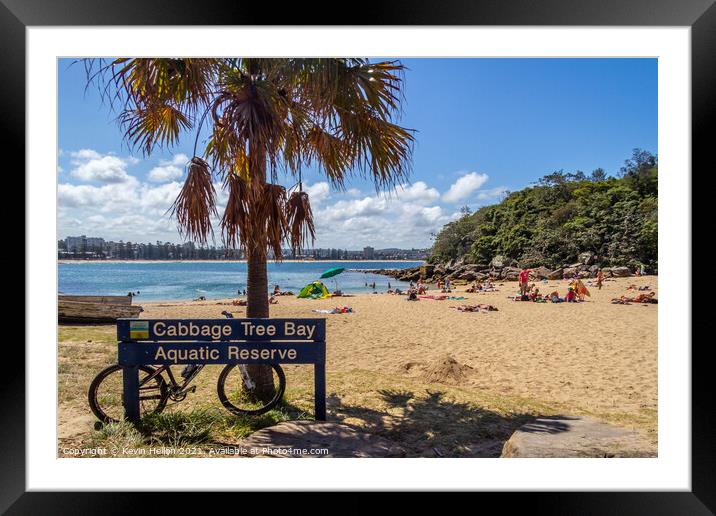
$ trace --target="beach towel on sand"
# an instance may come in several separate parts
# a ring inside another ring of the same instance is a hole
[[[312,312],[324,314],[330,314],[353,313],[353,308],[345,306],[343,307],[336,307],[332,309],[316,309],[312,310]]]

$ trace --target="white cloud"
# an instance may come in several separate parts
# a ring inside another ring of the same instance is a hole
[[[181,178],[184,173],[184,167],[189,160],[185,154],[177,154],[170,160],[166,160],[160,161],[159,165],[153,168],[148,174],[148,180],[152,182],[162,183],[176,180]]]
[[[122,182],[96,181],[92,183],[73,183],[66,180],[58,185],[58,218],[61,235],[84,234],[117,240],[146,241],[159,240],[181,242],[175,220],[167,213],[183,185],[177,174],[158,175],[157,168],[183,168],[187,156],[179,155],[159,163],[150,173],[126,171],[134,161],[86,149],[65,155],[82,165],[116,160],[117,168],[127,173]],[[340,192],[332,192],[327,181],[304,185],[304,190],[309,194],[313,208],[317,234],[316,246],[359,249],[367,245],[378,247],[428,247],[431,242],[431,233],[437,232],[443,225],[460,216],[446,208],[437,189],[422,181],[400,187],[389,195],[382,193],[366,194],[355,188]],[[228,196],[221,183],[215,183],[218,217],[212,217],[218,244],[220,233],[217,223],[224,211]],[[498,191],[494,189],[484,191],[485,196]]]
[[[344,220],[356,217],[361,217],[377,215],[384,213],[389,208],[389,202],[384,198],[369,196],[361,199],[343,200],[339,200],[331,206],[320,211],[322,218],[333,221]]]
[[[422,203],[428,203],[433,202],[439,199],[440,195],[437,189],[430,187],[423,181],[419,181],[410,185],[402,185],[397,188],[396,197],[402,201],[412,201]]]
[[[330,195],[330,191],[328,182],[319,182],[311,185],[304,185],[304,191],[309,195],[309,199],[313,208],[314,208],[320,205],[322,201],[326,200]]]
[[[120,158],[114,155],[109,154],[103,155],[91,149],[83,149],[78,151],[70,153],[70,162],[73,167],[70,173],[73,177],[86,182],[117,183],[123,183],[129,181],[131,176],[127,173],[127,166],[133,164],[137,163],[136,158]]]
[[[468,198],[474,191],[479,189],[489,178],[487,174],[482,174],[475,172],[471,172],[462,176],[454,183],[451,186],[447,192],[443,194],[442,199],[446,202],[455,203],[460,202]]]
[[[86,185],[62,184],[58,185],[58,203],[60,207],[73,208],[95,208],[107,212],[121,210],[130,208],[139,201],[139,182],[134,176],[129,176],[124,183],[113,183],[100,186]]]

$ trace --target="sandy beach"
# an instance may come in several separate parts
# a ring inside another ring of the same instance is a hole
[[[629,285],[650,286],[658,294],[657,276],[609,279],[600,291],[593,287],[585,303],[545,304],[508,300],[518,290],[515,282],[496,283],[497,292],[470,294],[461,285],[450,294],[468,299],[408,302],[405,297],[381,293],[313,300],[284,296],[271,309],[271,317],[325,317],[327,321],[327,385],[329,396],[329,417],[394,438],[406,440],[405,415],[415,415],[415,404],[437,392],[445,400],[502,415],[582,414],[641,431],[657,451],[657,304],[615,305],[609,301],[615,297],[640,293],[626,290]],[[497,432],[467,444],[476,428],[454,429],[452,420],[443,423],[452,430],[441,430],[440,418],[453,415],[438,407],[419,416],[437,429],[440,447],[452,447],[451,456],[494,456],[508,434],[523,418],[502,418]],[[63,435],[63,368],[72,369],[71,363],[62,358],[87,347],[83,341],[96,328],[93,339],[102,343],[95,366],[90,359],[87,370],[98,371],[99,362],[111,361],[115,349],[112,326],[102,327],[60,327],[60,435],[75,441],[86,439],[86,426],[74,427],[69,418]],[[245,307],[232,306],[231,300],[142,303],[145,318],[215,318],[227,309],[237,317],[245,316]],[[310,386],[309,373],[297,366],[287,368],[289,384]],[[484,302],[496,306],[497,311],[464,314],[450,307]],[[69,400],[64,408],[86,421],[89,410],[85,404]],[[567,281],[539,283],[540,291],[566,293]],[[330,309],[337,306],[350,306],[354,313],[327,315],[313,313],[313,309]],[[402,406],[392,406],[384,391],[411,395]],[[296,403],[310,407],[310,392],[296,388]],[[448,353],[457,361],[457,368],[441,370],[440,363]],[[206,398],[215,401],[210,379],[206,379]],[[429,439],[423,447],[415,447],[416,456],[435,443]],[[412,433],[424,433],[426,429],[415,427]],[[402,425],[396,435],[394,425]]]
[[[656,277],[616,279],[605,282],[602,290],[591,289],[591,297],[581,304],[524,303],[506,299],[518,289],[515,282],[498,283],[498,292],[475,294],[464,293],[465,287],[457,287],[451,295],[464,296],[467,300],[456,300],[407,302],[404,296],[380,294],[313,300],[296,299],[292,296],[279,297],[279,304],[270,308],[273,317],[327,317],[327,369],[357,368],[392,374],[402,374],[410,363],[432,364],[448,352],[460,363],[474,368],[469,382],[477,388],[533,397],[545,402],[560,402],[589,411],[637,412],[642,408],[656,409],[657,391],[657,305],[613,305],[610,299],[627,293],[627,285],[648,285],[657,290]],[[215,317],[225,308],[239,318],[246,312],[242,307],[216,307],[222,301],[146,303],[144,318]],[[496,313],[462,313],[450,307],[487,302],[498,308]],[[327,315],[313,313],[312,309],[329,309],[338,306],[350,306],[356,313]],[[540,290],[566,292],[566,281],[551,281]],[[408,373],[420,368],[411,366]]]

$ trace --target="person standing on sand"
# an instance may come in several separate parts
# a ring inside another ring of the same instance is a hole
[[[604,278],[604,274],[602,270],[603,269],[598,269],[596,279],[596,285],[599,290],[601,291]]]
[[[527,295],[528,289],[529,274],[531,270],[526,268],[519,273],[519,287],[521,295]]]

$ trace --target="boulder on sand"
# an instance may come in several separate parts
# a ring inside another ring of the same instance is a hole
[[[629,268],[624,266],[619,266],[617,267],[613,267],[610,269],[611,273],[612,276],[617,277],[627,277],[631,276],[631,272]]]
[[[568,416],[541,417],[519,428],[504,445],[501,457],[540,458],[599,458],[622,457],[656,457],[654,449],[639,433],[628,429],[607,424],[588,417]]]
[[[563,278],[564,269],[563,268],[559,268],[552,271],[547,275],[547,279],[552,280],[559,280]]]
[[[578,273],[578,269],[579,268],[570,266],[571,267],[565,267],[562,271],[562,278],[572,278],[577,271]]]
[[[539,280],[544,279],[549,279],[549,275],[551,274],[551,271],[545,267],[543,266],[542,266],[532,269],[531,270],[531,274],[534,278]]]
[[[504,267],[501,272],[500,279],[503,279],[507,281],[516,281],[518,280],[521,269],[514,267]]]

